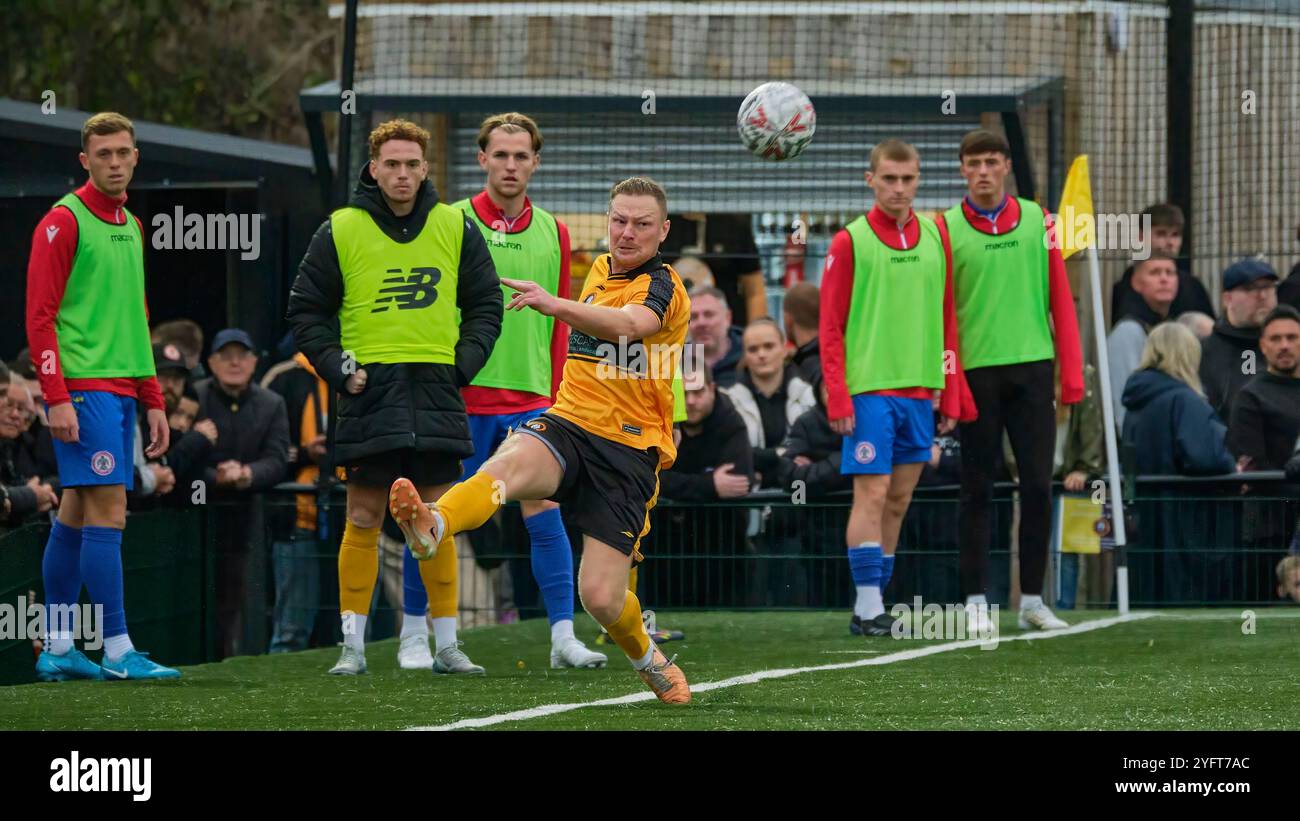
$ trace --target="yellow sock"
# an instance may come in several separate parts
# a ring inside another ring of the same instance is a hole
[[[454,539],[448,539],[441,544],[435,557],[427,561],[419,562],[419,571],[429,599],[429,613],[432,618],[453,617],[458,616],[458,566]]]
[[[350,612],[364,616],[368,614],[374,589],[378,576],[378,544],[380,528],[361,528],[348,521],[346,525],[339,552],[338,564],[340,612]]]
[[[480,471],[468,479],[453,486],[435,503],[443,516],[450,535],[478,528],[490,519],[505,500],[494,486],[496,479],[487,473]]]
[[[615,622],[605,626],[610,636],[632,661],[642,659],[650,648],[650,638],[645,629],[642,619],[642,614],[639,602],[635,594],[629,590],[626,594],[623,611]]]

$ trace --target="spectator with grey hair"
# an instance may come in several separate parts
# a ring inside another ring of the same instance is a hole
[[[10,391],[10,377],[8,367],[0,361],[0,385],[6,389],[0,392],[0,524],[15,525],[35,514],[43,513],[58,505],[58,497],[53,488],[39,477],[25,474],[15,462],[14,453],[23,423],[24,413]]]
[[[45,419],[39,412],[39,406],[29,387],[30,383],[18,371],[13,370],[7,385],[0,381],[0,387],[7,389],[8,395],[18,412],[19,424],[19,434],[14,444],[13,458],[18,471],[26,476],[35,476],[52,486],[56,493],[60,490],[57,461],[54,453],[53,438]]]
[[[732,325],[732,312],[725,295],[720,289],[712,286],[701,286],[691,290],[691,315],[689,327],[690,342],[687,347],[687,356],[700,356],[711,369],[714,382],[720,387],[728,387],[735,383],[743,352],[742,333],[741,329]]]

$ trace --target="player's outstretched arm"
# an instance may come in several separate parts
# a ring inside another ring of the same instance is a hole
[[[469,385],[487,361],[501,332],[503,312],[500,283],[492,258],[480,231],[466,219],[459,266],[457,293],[457,305],[461,313],[461,321],[455,355],[455,364],[461,387]]]
[[[549,293],[538,283],[523,280],[501,279],[502,283],[516,291],[507,307],[508,310],[520,310],[530,307],[545,315],[553,317],[588,335],[605,340],[638,340],[657,332],[662,325],[662,316],[650,302],[626,305],[620,308],[587,304],[570,300],[563,300]]]
[[[295,346],[306,355],[316,372],[337,392],[342,392],[351,369],[345,370],[338,321],[338,314],[343,295],[343,284],[339,260],[332,235],[331,224],[328,218],[313,236],[290,292],[286,318],[293,330]]]

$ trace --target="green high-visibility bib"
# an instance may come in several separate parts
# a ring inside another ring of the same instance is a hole
[[[506,312],[503,316],[501,331],[488,360],[471,384],[477,386],[525,391],[544,396],[550,396],[553,367],[550,348],[555,319],[532,310]],[[561,261],[557,223],[553,215],[533,205],[529,226],[519,233],[507,233],[481,222],[469,199],[452,204],[467,215],[483,234],[499,277],[535,281],[552,294],[558,293]],[[503,300],[507,302],[514,291],[502,284]]]
[[[916,387],[938,389],[944,386],[943,305],[946,275],[946,261],[937,227],[929,219],[916,215],[920,230],[916,248],[895,251],[877,237],[864,216],[859,216],[846,227],[852,239],[854,252],[854,279],[845,336],[846,382],[850,395],[876,390]]]
[[[945,213],[954,267],[954,294],[962,365],[966,369],[1037,361],[1054,358],[1054,345],[1048,322],[1049,304],[1048,253],[1045,242],[1044,213],[1035,202],[1018,198],[1021,216],[1017,227],[1005,235],[986,234],[969,225],[960,203]]]
[[[464,229],[464,216],[458,209],[439,203],[431,210],[420,234],[408,243],[399,243],[388,237],[365,210],[348,206],[332,213],[330,220],[344,286],[340,314],[341,344],[360,366],[369,363],[425,363],[454,364],[459,332],[459,320],[456,307],[459,262]]]
[[[145,278],[143,262],[143,234],[134,217],[124,207],[125,222],[118,226],[96,216],[74,193],[61,198],[55,205],[67,207],[77,221],[78,236],[76,253],[55,322],[59,364],[65,378],[145,377],[155,374],[145,302]],[[41,352],[32,352],[37,362],[41,361]]]

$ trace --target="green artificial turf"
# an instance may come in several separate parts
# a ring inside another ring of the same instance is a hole
[[[1294,688],[1295,648],[1300,645],[1300,619],[1294,610],[1259,610],[1254,635],[1244,635],[1238,610],[1180,611],[1084,633],[1030,641],[1004,641],[1017,634],[1014,614],[1001,614],[1002,641],[996,650],[967,648],[886,664],[839,670],[819,670],[697,693],[691,706],[669,707],[654,701],[592,707],[491,725],[502,729],[1300,729],[1300,707]],[[546,705],[575,703],[648,692],[615,646],[601,647],[612,659],[605,670],[549,670],[549,632],[544,620],[463,631],[464,651],[489,671],[485,678],[444,677],[397,668],[395,640],[368,646],[369,675],[355,678],[326,676],[339,651],[330,648],[276,656],[241,657],[186,669],[180,682],[76,682],[0,687],[0,729],[399,729],[442,724]],[[694,685],[761,671],[852,662],[948,642],[849,637],[845,613],[660,613],[660,626],[686,631],[687,641],[665,643]],[[1092,611],[1061,614],[1072,622],[1115,615]],[[594,637],[591,620],[580,615],[579,632]]]

